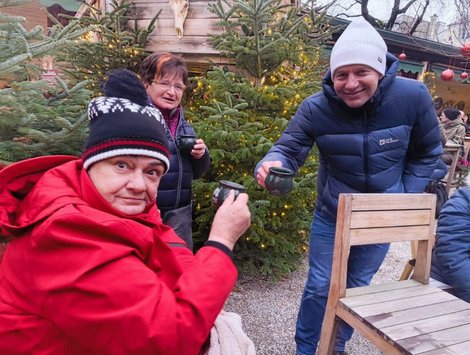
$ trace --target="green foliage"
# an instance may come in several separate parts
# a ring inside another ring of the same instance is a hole
[[[310,53],[318,49],[318,44],[329,36],[328,25],[323,19],[325,14],[317,14],[313,10],[309,13],[299,13],[297,8],[290,6],[282,6],[280,0],[218,0],[214,3],[209,5],[209,10],[214,13],[221,19],[218,23],[225,29],[224,34],[213,36],[213,46],[229,57],[234,58],[236,66],[246,72],[252,79],[254,85],[261,85],[266,77],[275,71],[285,62],[296,64],[301,64],[301,54]]]
[[[90,87],[96,96],[102,95],[100,85],[105,81],[107,73],[111,70],[119,68],[126,68],[136,72],[143,58],[147,55],[143,50],[147,42],[149,34],[154,30],[156,21],[161,11],[161,9],[145,28],[138,28],[136,8],[132,3],[126,0],[119,2],[114,0],[110,3],[111,11],[106,13],[89,5],[91,10],[89,15],[83,16],[78,20],[81,27],[91,29],[82,39],[68,45],[59,59],[68,62],[75,68],[70,71],[78,80],[90,80]]]
[[[83,34],[85,30],[73,22],[66,26],[55,26],[50,35],[46,35],[40,26],[36,26],[30,30],[25,29],[23,25],[25,19],[22,17],[5,15],[0,12],[0,79],[8,78],[10,74],[23,71],[25,64],[32,59],[45,55],[56,49],[63,47],[65,43]],[[0,2],[0,8],[11,6],[20,5],[29,1],[8,1]]]
[[[79,154],[86,133],[84,125],[86,105],[91,93],[84,88],[87,83],[70,81],[61,73],[54,81],[41,80],[42,69],[38,64],[41,57],[59,51],[69,42],[82,35],[85,30],[72,21],[66,27],[58,24],[49,30],[47,36],[40,26],[27,31],[23,26],[24,18],[4,15],[0,15],[0,77],[8,83],[0,92],[0,161],[11,162],[40,155],[57,154]],[[22,1],[13,1],[19,4]],[[7,4],[13,5],[12,1]]]
[[[216,67],[199,80],[187,113],[195,128],[210,149],[212,164],[210,171],[201,179],[195,181],[193,187],[196,204],[195,232],[194,236],[196,247],[207,239],[211,222],[215,212],[211,204],[211,196],[220,180],[234,181],[245,186],[250,197],[250,208],[252,215],[252,223],[249,230],[236,245],[235,252],[237,263],[243,273],[269,275],[277,277],[293,270],[298,266],[307,245],[313,207],[316,194],[315,190],[317,159],[315,152],[311,154],[295,179],[294,192],[282,197],[273,196],[259,186],[253,178],[254,167],[279,137],[299,103],[311,92],[305,88],[319,88],[319,84],[306,79],[290,80],[276,85],[253,87],[247,79]]]
[[[196,203],[194,236],[196,248],[208,237],[210,225],[215,212],[211,204],[211,196],[220,180],[229,180],[244,185],[250,197],[251,227],[235,246],[235,257],[240,270],[247,274],[260,274],[278,277],[297,268],[307,247],[310,226],[316,193],[316,174],[318,161],[316,152],[312,151],[295,179],[293,191],[288,195],[280,197],[271,195],[254,181],[254,168],[278,139],[302,100],[319,89],[325,65],[321,64],[321,42],[329,36],[328,25],[323,19],[323,15],[312,12],[299,14],[295,8],[281,6],[277,0],[219,0],[209,7],[221,20],[224,31],[221,35],[213,36],[214,46],[234,60],[235,66],[216,67],[197,80],[197,84],[190,101],[187,116],[210,149],[212,164],[210,171],[201,179],[194,182],[194,196]]]
[[[12,162],[36,156],[54,154],[64,154],[79,155],[86,135],[85,123],[86,119],[86,104],[90,98],[90,91],[83,89],[87,82],[82,82],[69,89],[64,81],[58,77],[57,84],[53,85],[46,81],[31,81],[11,82],[10,87],[0,91],[0,109],[2,130],[0,132],[0,160]]]

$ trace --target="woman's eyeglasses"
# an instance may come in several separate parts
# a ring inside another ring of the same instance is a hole
[[[175,92],[182,93],[185,89],[185,85],[177,83],[175,84],[169,82],[163,81],[152,81],[152,83],[154,83],[162,89],[166,91],[170,90],[171,87],[173,87],[175,91]]]

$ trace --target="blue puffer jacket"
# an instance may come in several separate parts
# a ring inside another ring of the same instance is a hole
[[[317,196],[316,209],[331,220],[336,220],[338,194],[344,192],[383,192],[388,193],[423,192],[442,152],[437,120],[432,99],[427,89],[421,82],[396,76],[398,61],[393,55],[387,54],[387,70],[374,95],[363,107],[355,109],[350,108],[335,94],[329,70],[323,79],[323,90],[304,100],[280,138],[255,169],[255,174],[262,162],[280,160],[283,165],[297,171],[304,161],[315,142],[321,155],[317,181]]]
[[[431,271],[431,277],[454,287],[456,295],[466,301],[470,303],[470,188],[459,188],[446,203],[441,211],[438,222],[435,247],[433,251]]]
[[[170,148],[170,169],[163,177],[158,188],[157,203],[158,208],[163,212],[185,206],[191,203],[192,195],[192,180],[198,178],[206,172],[210,167],[210,157],[208,149],[201,159],[194,159],[191,155],[180,152],[177,146],[178,138],[182,135],[192,135],[197,136],[192,126],[185,120],[182,108],[180,107],[180,116],[175,138],[174,139],[167,128],[167,136]]]

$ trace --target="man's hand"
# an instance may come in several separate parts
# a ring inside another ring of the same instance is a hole
[[[269,168],[273,166],[279,167],[283,166],[281,161],[266,161],[264,162],[263,162],[259,169],[258,169],[256,177],[257,177],[257,183],[261,186],[265,188],[265,180],[267,176],[269,173]]]
[[[235,200],[234,197],[234,191],[230,190],[225,200],[218,210],[214,218],[208,240],[220,242],[232,250],[235,244],[243,233],[249,228],[251,221],[251,215],[248,206],[248,194],[244,193],[239,194]]]

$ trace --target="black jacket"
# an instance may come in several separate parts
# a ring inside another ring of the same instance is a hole
[[[207,148],[204,156],[200,159],[195,159],[189,154],[180,152],[177,143],[180,135],[193,135],[197,136],[192,126],[185,120],[183,112],[180,106],[180,113],[179,122],[176,133],[176,137],[173,138],[167,127],[167,137],[169,142],[170,154],[170,166],[169,170],[162,179],[158,188],[157,203],[158,208],[163,212],[181,207],[190,204],[192,197],[192,181],[203,175],[210,167],[210,156]]]

